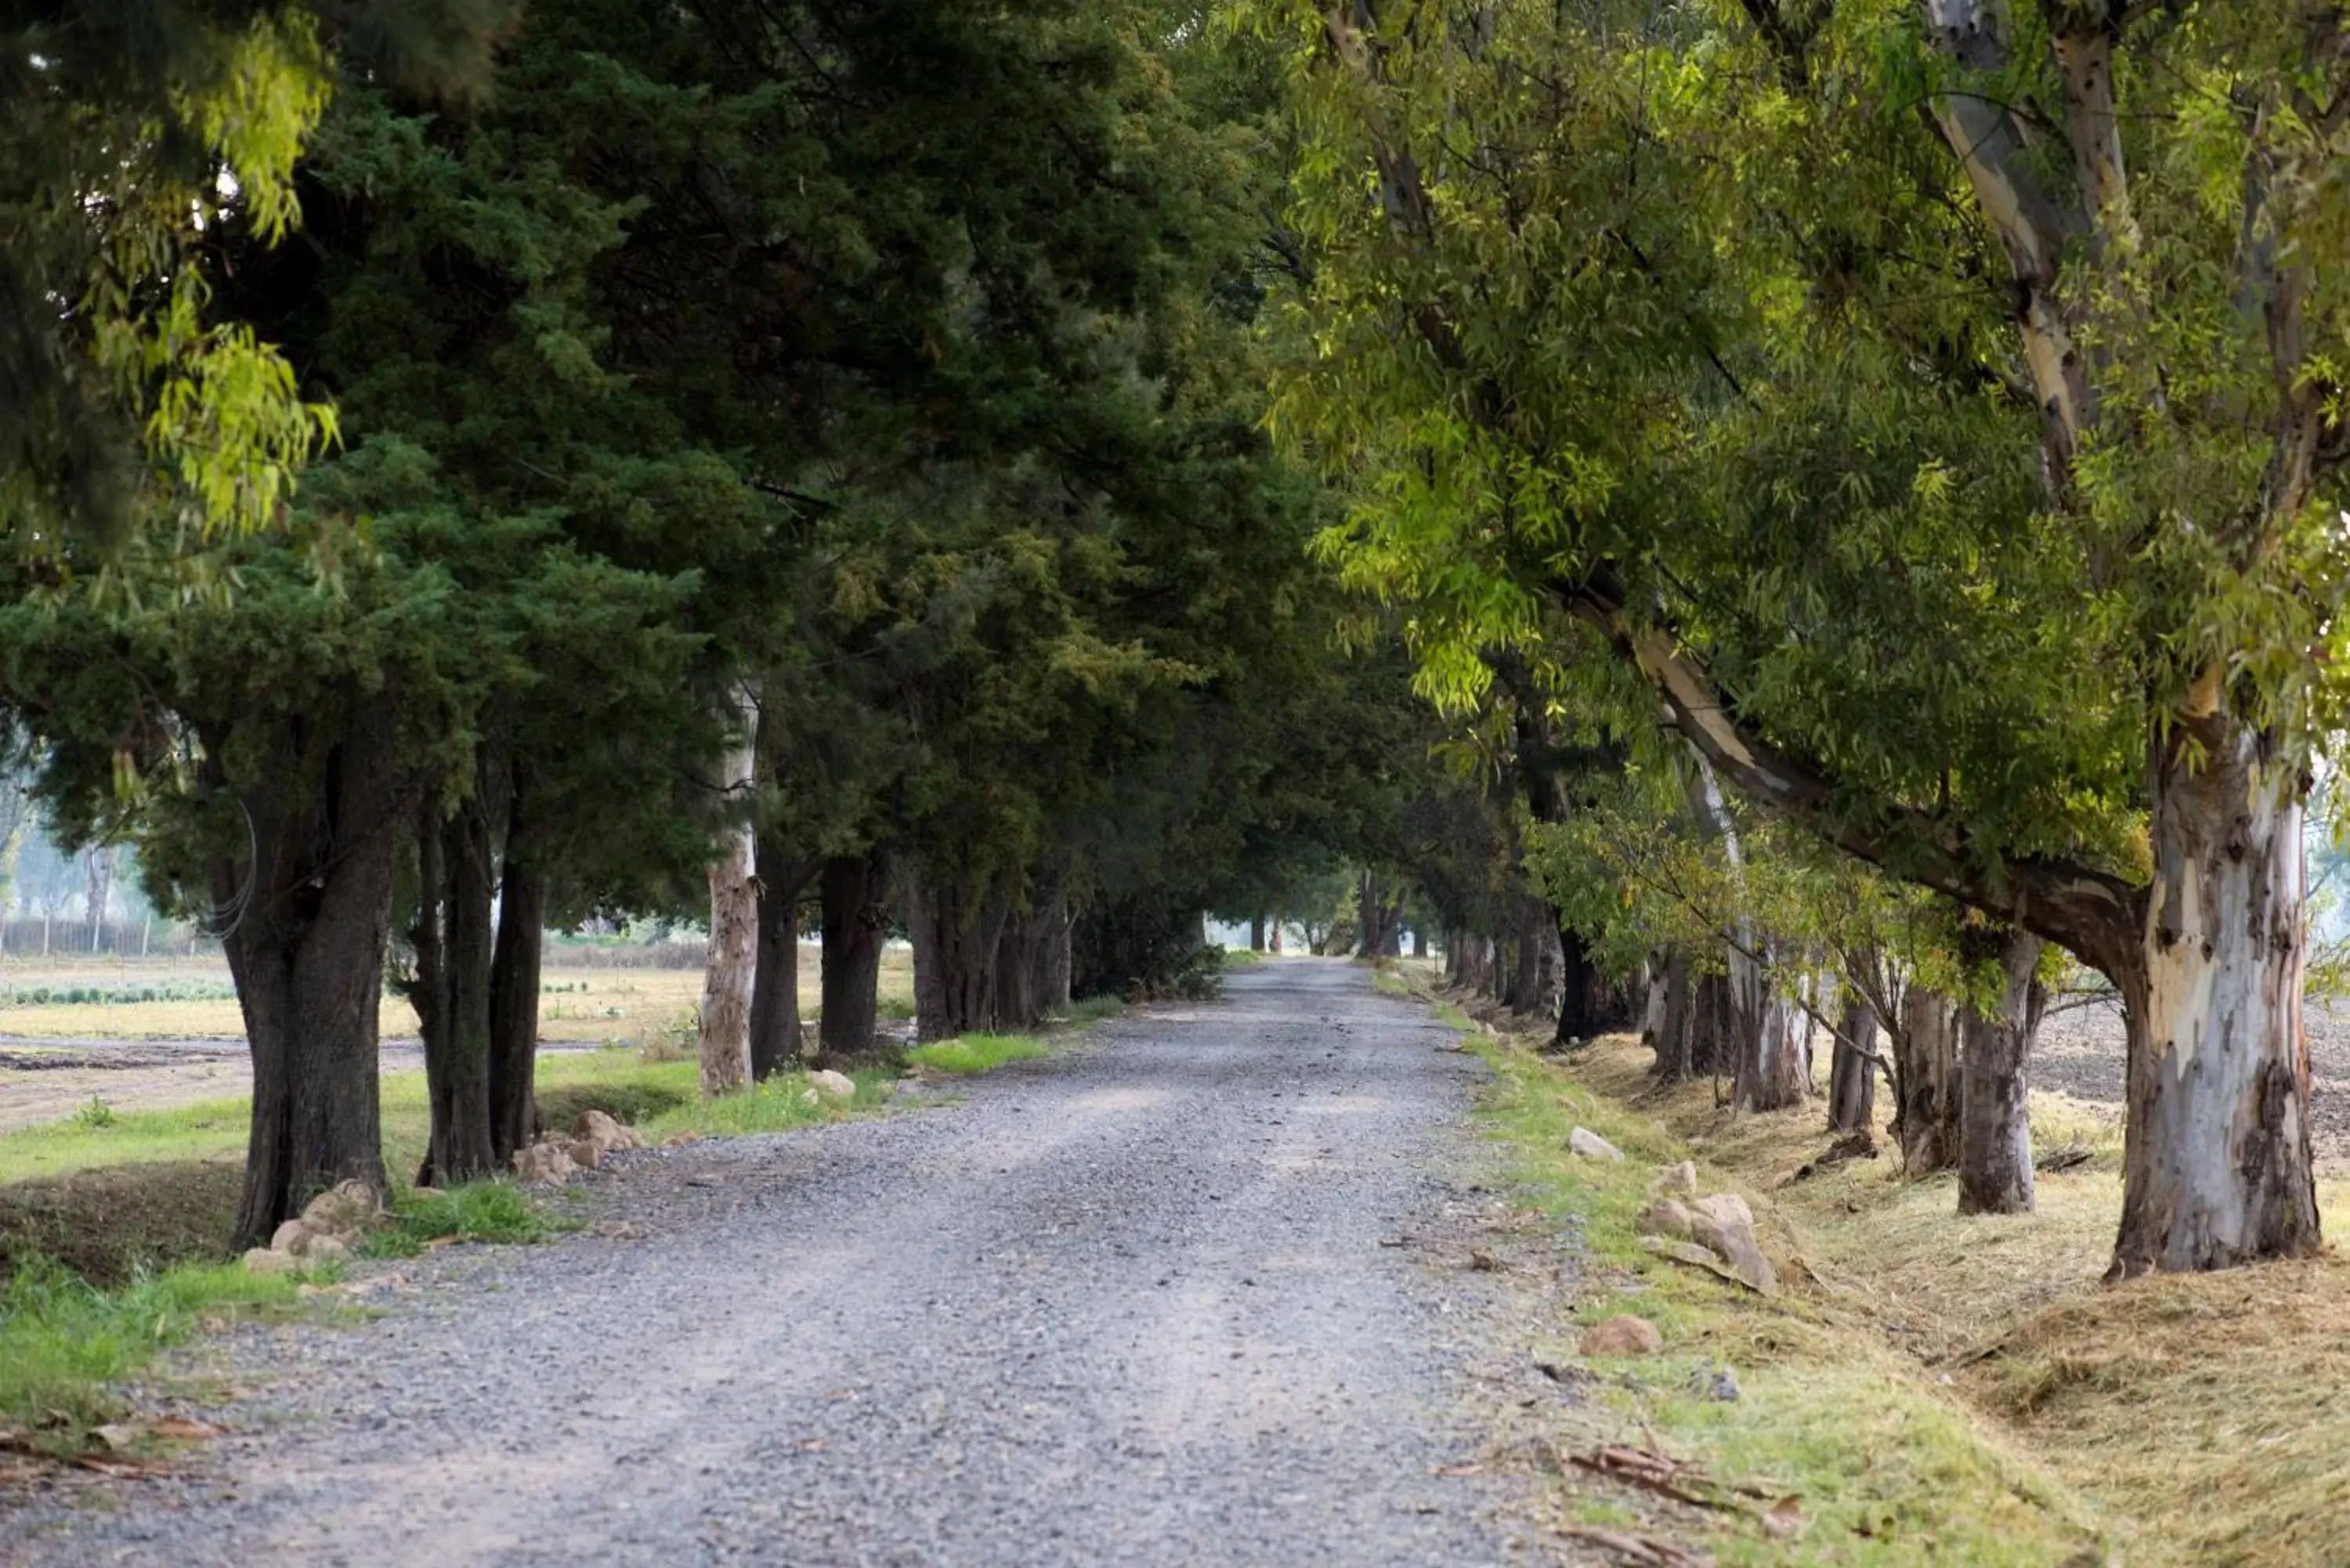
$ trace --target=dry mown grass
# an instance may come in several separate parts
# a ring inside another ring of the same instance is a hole
[[[2114,1108],[2034,1096],[2035,1147],[2087,1149],[2085,1165],[2037,1177],[2037,1211],[2028,1216],[1960,1219],[1950,1176],[1906,1180],[1892,1153],[1796,1178],[1830,1143],[1818,1108],[1736,1116],[1716,1108],[1711,1085],[1656,1085],[1638,1042],[1619,1035],[1596,1044],[1563,1070],[1617,1107],[1648,1118],[1752,1199],[1770,1250],[1798,1262],[1787,1312],[1740,1314],[1704,1332],[1723,1352],[1809,1362],[1851,1353],[1858,1336],[1899,1356],[1902,1377],[1958,1395],[2001,1447],[2009,1449],[2075,1498],[2129,1563],[2281,1567],[2350,1560],[2350,1265],[2333,1251],[2317,1259],[2199,1276],[2101,1284],[2120,1204],[2119,1125]],[[2330,1233],[2350,1223],[2350,1189],[2328,1181],[2319,1195]]]

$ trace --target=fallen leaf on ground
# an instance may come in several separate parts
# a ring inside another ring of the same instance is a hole
[[[170,1473],[167,1467],[156,1461],[84,1456],[73,1461],[78,1467],[109,1479],[125,1480],[151,1479]]]
[[[1796,1496],[1786,1496],[1760,1512],[1759,1519],[1765,1532],[1774,1537],[1786,1538],[1800,1534],[1804,1523]]]
[[[1480,1462],[1467,1462],[1455,1464],[1440,1465],[1433,1468],[1432,1473],[1439,1476],[1451,1477],[1459,1477],[1481,1474],[1485,1467]]]
[[[126,1424],[106,1423],[91,1428],[91,1435],[109,1449],[118,1451],[129,1446],[139,1435],[136,1428]]]
[[[1497,1256],[1479,1249],[1471,1252],[1468,1266],[1474,1272],[1501,1272],[1505,1266]]]
[[[222,1436],[223,1428],[203,1421],[179,1417],[165,1417],[154,1422],[151,1429],[157,1436],[179,1440],[202,1440]]]

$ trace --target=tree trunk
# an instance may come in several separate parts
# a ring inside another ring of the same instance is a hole
[[[1779,1109],[1799,1104],[1809,1093],[1808,1064],[1804,1053],[1803,1023],[1772,974],[1776,956],[1772,940],[1742,915],[1724,939],[1731,1017],[1734,1029],[1733,1104],[1752,1110]],[[1686,801],[1701,834],[1721,842],[1732,877],[1742,880],[1742,853],[1737,828],[1710,763],[1692,746],[1693,769],[1683,778]]]
[[[1411,957],[1417,961],[1426,961],[1430,956],[1426,932],[1415,927],[1412,930],[1412,945]]]
[[[1687,1058],[1690,1075],[1712,1077],[1729,1072],[1734,1075],[1742,1057],[1740,1024],[1731,980],[1727,973],[1714,972],[1699,975],[1692,983],[1692,999],[1688,1027]]]
[[[1649,1044],[1656,1056],[1652,1071],[1660,1078],[1672,1082],[1695,1075],[1694,1031],[1697,996],[1689,954],[1673,949],[1657,971],[1655,1020]]]
[[[2033,977],[2043,945],[2039,939],[2019,931],[1993,937],[1991,945],[2002,976],[1995,1012],[1987,1016],[1970,1002],[1964,1012],[1959,1171],[1959,1212],[1962,1215],[2030,1212],[2033,1206],[2033,1174],[2027,1098],[2027,1061],[2043,999]]]
[[[428,1149],[417,1176],[418,1185],[448,1186],[483,1178],[500,1168],[493,1146],[490,1102],[490,995],[493,961],[491,846],[486,815],[477,797],[442,821],[437,802],[428,800],[421,808],[418,837],[417,983],[413,994],[422,1039],[431,1124]]]
[[[1734,1085],[1734,1101],[1740,1106],[1755,1111],[1783,1109],[1800,1105],[1810,1092],[1805,1028],[1807,1021],[1782,986],[1773,983],[1768,971],[1757,965],[1747,988],[1732,988],[1740,1050]]]
[[[1844,1133],[1873,1130],[1875,1093],[1878,1068],[1872,1057],[1879,1052],[1880,1022],[1874,1005],[1848,990],[1832,1051],[1828,1115],[1829,1129]]]
[[[1593,1039],[1613,1028],[1620,1028],[1631,1022],[1626,1014],[1621,996],[1594,959],[1583,937],[1562,921],[1556,925],[1561,966],[1559,989],[1560,1000],[1555,1042],[1561,1049]]]
[[[1007,935],[1013,939],[1012,961],[1019,966],[1021,993],[1030,1008],[1027,1025],[1066,1012],[1070,1005],[1073,959],[1071,921],[1066,898],[1057,877],[1039,877],[1029,910],[1007,922]]]
[[[760,833],[755,841],[757,873],[757,946],[748,1033],[752,1076],[761,1080],[795,1064],[800,1054],[801,1024],[798,990],[800,900],[816,866],[789,857],[775,834]]]
[[[1025,1030],[1034,1027],[1042,1016],[1041,1005],[1035,992],[1035,968],[1027,941],[1027,914],[1010,913],[1000,922],[997,950],[993,967],[993,1028],[1004,1031]]]
[[[1547,950],[1556,939],[1554,920],[1548,907],[1529,896],[1520,898],[1515,936],[1516,955],[1507,999],[1512,1011],[1521,1014],[1534,1014],[1546,1010]]]
[[[918,1030],[924,1043],[993,1029],[995,1015],[994,966],[1009,902],[1002,895],[936,878],[929,867],[921,867],[908,877],[908,926],[912,938]]]
[[[238,1249],[260,1245],[313,1194],[343,1179],[359,1179],[380,1194],[390,1189],[382,1161],[379,1092],[378,1013],[400,828],[409,808],[388,699],[362,709],[334,734],[280,726],[244,803],[251,825],[254,862],[215,859],[209,875],[215,905],[238,911],[222,941],[238,992],[255,1069],[249,1147],[234,1235]],[[226,754],[229,736],[207,736],[210,757]],[[218,763],[207,763],[213,783],[222,783]]]
[[[2182,716],[2155,757],[2151,836],[2155,861],[2140,972],[2119,976],[2130,1033],[2123,1214],[2109,1277],[2229,1266],[2260,1258],[2314,1254],[2320,1246],[2308,1106],[2309,1062],[2303,1029],[2303,781],[2274,757],[2268,738],[2218,711]]]
[[[879,969],[889,921],[886,861],[878,848],[858,856],[833,858],[825,864],[820,877],[822,942],[821,1003],[818,1023],[820,1060],[830,1063],[863,1057],[874,1044]]]
[[[1263,952],[1265,947],[1265,922],[1263,915],[1255,915],[1251,917],[1249,944],[1251,952]]]
[[[706,1096],[737,1093],[751,1082],[750,1011],[756,971],[759,923],[754,832],[746,821],[726,827],[720,850],[707,869],[712,909],[699,1040],[702,1092]],[[751,701],[748,692],[736,693],[743,730],[724,757],[720,784],[729,810],[746,811],[755,781],[755,752],[751,741]]]
[[[1954,1165],[1958,1155],[1960,1104],[1957,1011],[1951,1001],[1912,981],[1903,995],[1899,1023],[1893,1032],[1897,1102],[1893,1131],[1901,1147],[1906,1172],[1919,1178]]]
[[[1399,956],[1403,909],[1408,899],[1408,888],[1398,885],[1391,901],[1378,874],[1367,867],[1362,873],[1358,889],[1358,919],[1360,930],[1358,958],[1394,958]]]
[[[535,1096],[535,1072],[546,897],[546,882],[528,858],[530,846],[524,831],[519,786],[510,809],[505,855],[501,876],[499,917],[490,981],[490,1131],[493,1151],[501,1168],[510,1166],[514,1153],[529,1143],[542,1128]]]

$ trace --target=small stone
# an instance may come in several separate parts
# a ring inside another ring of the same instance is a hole
[[[1652,1195],[1662,1198],[1689,1199],[1697,1197],[1697,1175],[1693,1161],[1685,1160],[1665,1168],[1651,1188]]]
[[[301,1213],[302,1223],[315,1235],[346,1235],[360,1231],[381,1212],[381,1199],[369,1184],[353,1179],[345,1180],[313,1198]]]
[[[1644,1234],[1667,1236],[1681,1240],[1692,1239],[1693,1232],[1692,1216],[1688,1208],[1673,1199],[1659,1199],[1647,1206],[1638,1220],[1638,1229]]]
[[[1585,1358],[1653,1355],[1662,1348],[1662,1338],[1656,1327],[1646,1320],[1631,1314],[1621,1314],[1606,1320],[1585,1332],[1579,1351]]]
[[[593,1138],[583,1137],[576,1139],[566,1146],[568,1157],[578,1168],[593,1170],[600,1168],[606,1147]]]
[[[268,1248],[257,1247],[246,1251],[242,1259],[249,1271],[255,1273],[275,1273],[289,1272],[297,1266],[297,1261],[289,1253],[277,1251]]]
[[[1749,1206],[1742,1197],[1734,1193],[1722,1192],[1711,1195],[1698,1200],[1690,1207],[1693,1212],[1704,1214],[1725,1225],[1742,1225],[1751,1230],[1754,1224],[1754,1217]]]
[[[581,1113],[573,1127],[574,1157],[577,1161],[576,1145],[583,1142],[595,1144],[599,1155],[615,1151],[640,1148],[643,1145],[641,1137],[631,1128],[602,1111],[591,1108]]]
[[[1690,1208],[1691,1239],[1725,1260],[1736,1277],[1761,1293],[1769,1294],[1777,1287],[1775,1269],[1760,1248],[1751,1210],[1737,1194],[1719,1193],[1700,1199]]]
[[[567,1147],[552,1142],[540,1142],[517,1150],[514,1158],[514,1167],[517,1179],[526,1185],[544,1185],[560,1183],[573,1174],[577,1168]]]
[[[348,1253],[348,1243],[341,1237],[331,1235],[309,1237],[299,1253],[307,1262],[317,1262],[344,1257]]]
[[[854,1081],[845,1075],[834,1070],[825,1069],[811,1073],[808,1076],[810,1085],[824,1093],[837,1097],[852,1097],[857,1090]]]
[[[1737,1402],[1741,1397],[1740,1387],[1730,1369],[1722,1367],[1712,1374],[1706,1391],[1706,1397],[1717,1402]]]
[[[1622,1161],[1627,1156],[1601,1136],[1578,1126],[1572,1129],[1568,1142],[1571,1152],[1584,1158]]]
[[[268,1244],[268,1251],[288,1254],[298,1253],[313,1233],[301,1219],[288,1219],[276,1228]]]

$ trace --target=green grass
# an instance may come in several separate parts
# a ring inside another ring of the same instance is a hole
[[[1031,1035],[972,1034],[920,1046],[907,1054],[910,1061],[924,1067],[949,1075],[966,1075],[988,1072],[1013,1061],[1040,1058],[1052,1054],[1053,1046]]]
[[[412,1256],[432,1242],[452,1239],[470,1242],[527,1244],[541,1241],[556,1231],[576,1228],[573,1222],[548,1216],[542,1205],[525,1191],[504,1180],[484,1180],[444,1189],[410,1189],[395,1194],[388,1220],[368,1237],[367,1251],[378,1256]]]
[[[1887,1568],[1929,1561],[1952,1568],[2061,1564],[2098,1545],[2088,1511],[1955,1397],[1886,1345],[1880,1324],[1835,1313],[1800,1290],[1764,1302],[1702,1272],[1654,1257],[1638,1244],[1637,1220],[1658,1169],[1690,1153],[1661,1126],[1580,1085],[1564,1069],[1505,1042],[1468,1037],[1495,1071],[1484,1105],[1491,1131],[1508,1147],[1512,1173],[1536,1207],[1557,1220],[1579,1220],[1587,1251],[1587,1287],[1575,1315],[1587,1322],[1629,1311],[1649,1320],[1663,1333],[1667,1353],[1652,1359],[1610,1363],[1605,1394],[1568,1419],[1585,1424],[1569,1442],[1634,1441],[1651,1429],[1671,1454],[1701,1463],[1711,1475],[1798,1497],[1807,1527],[1798,1538],[1774,1540],[1746,1521],[1688,1518],[1677,1532],[1722,1563],[1782,1568],[1830,1563]],[[1567,1134],[1577,1124],[1602,1134],[1630,1158],[1620,1163],[1584,1161],[1566,1154]],[[1725,1365],[1734,1372],[1742,1394],[1734,1403],[1700,1398],[1691,1379]],[[1612,1483],[1579,1477],[1567,1480],[1581,1505],[1624,1501]]]
[[[779,1075],[743,1093],[706,1100],[697,1097],[657,1116],[639,1129],[648,1142],[656,1143],[682,1135],[708,1137],[782,1132],[803,1127],[837,1121],[879,1107],[885,1101],[885,1085],[895,1078],[895,1072],[885,1068],[854,1069],[847,1075],[857,1085],[854,1096],[845,1100],[810,1089],[806,1075],[795,1073]],[[698,1070],[687,1063],[689,1073]]]
[[[1064,1021],[1067,1027],[1077,1028],[1088,1027],[1124,1011],[1126,1004],[1123,999],[1114,994],[1101,994],[1077,999],[1072,1003]]]
[[[0,1289],[0,1423],[26,1430],[26,1442],[61,1453],[78,1451],[87,1430],[120,1411],[112,1386],[140,1372],[159,1350],[239,1316],[283,1313],[296,1303],[299,1281],[295,1276],[253,1274],[235,1263],[192,1264],[139,1277],[117,1290],[98,1289],[54,1261],[26,1260]]]
[[[63,1175],[87,1168],[162,1160],[181,1160],[242,1156],[249,1129],[249,1100],[241,1096],[151,1111],[111,1111],[108,1120],[79,1112],[69,1118],[0,1135],[0,1183]]]

